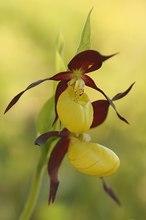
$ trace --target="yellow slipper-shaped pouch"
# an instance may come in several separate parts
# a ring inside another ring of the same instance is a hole
[[[81,141],[79,139],[72,137],[70,143],[70,145],[68,149],[68,158],[71,164],[79,171],[85,174],[102,177],[107,176],[109,176],[115,173],[119,167],[120,163],[120,161],[117,155],[111,150],[110,149],[99,144]]]
[[[74,90],[70,85],[59,97],[57,104],[57,110],[58,116],[63,125],[71,132],[80,134],[85,132],[89,130],[93,120],[93,108],[91,103],[86,93],[81,94],[83,95],[77,96]]]

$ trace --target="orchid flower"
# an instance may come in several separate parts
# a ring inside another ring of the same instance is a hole
[[[60,138],[56,145],[53,149],[50,156],[48,163],[48,173],[50,177],[50,187],[49,204],[54,202],[59,183],[58,176],[58,171],[62,161],[66,153],[70,162],[78,171],[87,175],[102,177],[113,175],[119,167],[120,161],[117,155],[113,151],[108,148],[98,144],[90,142],[89,136],[85,134],[78,137],[71,134],[67,129],[64,129],[60,132],[48,132],[40,136],[36,139],[35,144],[42,145],[46,143],[48,139],[54,136],[60,137]],[[120,203],[117,197],[113,193],[111,189],[109,194],[118,204]]]
[[[87,74],[100,68],[103,62],[115,55],[104,56],[94,50],[86,50],[74,56],[72,60],[69,62],[67,71],[61,72],[51,77],[36,81],[31,84],[24,90],[15,96],[6,108],[5,113],[14,105],[15,105],[22,95],[28,90],[33,88],[46,81],[50,80],[59,81],[55,94],[55,111],[56,115],[54,122],[59,118],[65,128],[60,131],[49,131],[39,136],[34,143],[37,145],[44,145],[50,137],[57,137],[59,138],[51,153],[48,163],[48,171],[50,178],[50,188],[49,203],[54,202],[59,183],[58,176],[58,171],[62,161],[66,153],[71,164],[80,172],[90,175],[94,175],[102,178],[104,190],[119,204],[119,201],[113,192],[104,182],[103,177],[111,175],[115,173],[119,167],[120,161],[117,155],[113,151],[108,148],[98,144],[90,142],[90,141],[84,133],[88,131],[91,128],[98,126],[104,122],[108,113],[109,106],[112,106],[119,118],[128,124],[128,122],[124,117],[119,114],[113,102],[120,99],[128,94],[134,84],[134,83],[125,91],[117,94],[111,99],[106,95],[104,91],[99,88],[92,79]],[[91,103],[90,99],[84,91],[85,86],[91,87],[99,92],[104,96],[105,100],[98,100]]]
[[[51,181],[50,188],[49,203],[54,202],[59,183],[58,176],[58,171],[62,161],[67,152],[70,163],[80,172],[90,175],[94,175],[103,178],[102,177],[114,174],[117,170],[120,164],[119,159],[115,153],[108,148],[101,145],[90,142],[90,137],[84,133],[80,134],[76,134],[69,131],[69,130],[65,128],[61,131],[49,131],[41,135],[36,139],[35,144],[40,146],[45,144],[49,138],[55,136],[60,138],[56,145],[53,149],[50,156],[48,163],[48,171]],[[63,98],[62,110],[60,107],[58,110],[63,112],[61,116],[63,120],[68,120],[67,127],[68,126],[73,128],[77,131],[82,128],[86,130],[86,127],[89,121],[91,124],[90,128],[98,126],[104,122],[108,114],[109,104],[108,100],[98,100],[92,103],[93,109],[93,119],[92,124],[91,121],[92,109],[90,109],[91,106],[86,107],[91,115],[88,114],[88,120],[82,121],[82,117],[81,113],[87,117],[86,112],[82,109],[81,111],[81,106],[80,102],[77,107],[77,103],[72,104],[72,99],[71,97],[68,103],[68,98],[66,94],[62,96],[61,101]],[[134,83],[125,91],[117,94],[112,98],[112,102],[122,98],[128,94],[134,84]],[[102,179],[104,188],[107,193],[119,204],[120,204],[118,199],[110,188],[108,188],[104,180]],[[71,118],[70,114],[74,112],[75,113]],[[89,102],[87,98],[86,104]],[[60,105],[60,100],[58,104]],[[65,110],[67,106],[67,111]],[[81,119],[79,120],[80,115]],[[60,116],[60,112],[58,115]],[[70,122],[68,119],[70,118]]]
[[[80,92],[81,95],[84,91],[84,84],[89,87],[93,88],[99,92],[105,97],[107,101],[107,105],[111,105],[114,109],[116,113],[119,118],[127,123],[128,123],[126,119],[120,115],[116,109],[115,105],[114,105],[112,100],[104,93],[104,91],[99,88],[92,79],[92,78],[87,75],[90,72],[97,70],[101,67],[103,62],[117,54],[114,54],[106,56],[102,55],[98,52],[94,50],[87,50],[82,52],[81,52],[73,57],[73,59],[69,62],[67,71],[61,72],[51,77],[39,80],[32,83],[24,90],[22,91],[13,98],[7,107],[5,111],[5,113],[14,105],[17,103],[20,98],[26,91],[31,89],[48,80],[60,81],[56,89],[55,100],[55,105],[56,117],[54,121],[55,122],[56,121],[58,117],[56,109],[56,104],[60,95],[68,86],[68,84],[73,85],[74,85],[75,91],[76,93],[76,90]]]

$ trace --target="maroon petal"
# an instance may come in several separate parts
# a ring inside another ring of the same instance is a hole
[[[85,73],[86,73],[97,70],[98,69],[102,66],[102,62],[110,58],[115,55],[115,54],[107,56],[104,56],[99,53],[99,52],[92,50],[87,50],[78,54],[69,62],[68,67],[69,69],[73,71],[74,70],[79,70],[79,69]]]
[[[110,103],[109,105],[109,102],[106,100],[97,100],[99,101],[92,102],[93,109],[94,113],[93,121],[91,127],[92,128],[96,127],[97,126],[98,126],[104,122],[107,116],[108,111]]]
[[[113,101],[118,100],[122,98],[128,94],[132,88],[135,83],[135,82],[131,84],[129,88],[125,91],[117,94],[112,98]]]
[[[34,143],[36,144],[34,145],[38,145],[40,146],[45,144],[49,138],[54,137],[66,137],[71,133],[65,128],[61,131],[49,131],[42,134],[38,137],[37,138]]]
[[[57,103],[58,99],[61,94],[68,86],[67,82],[65,81],[60,81],[57,86],[55,96],[55,103]]]
[[[87,75],[83,75],[82,78],[84,81],[86,86],[90,87],[96,90],[102,94],[103,94],[103,95],[110,103],[111,104],[112,104],[112,100],[110,100],[106,94],[99,88],[98,88],[92,78]]]
[[[117,115],[120,119],[128,124],[129,124],[127,120],[122,116],[119,114],[114,104],[110,98],[99,88],[98,88],[92,79],[87,75],[83,75],[82,78],[84,80],[85,84],[86,85],[96,90],[102,94],[103,94],[103,95],[109,103],[113,108],[115,111]]]
[[[103,178],[101,178],[103,186],[104,191],[115,201],[118,205],[122,205],[121,204],[118,198],[111,188],[112,187],[109,187]]]
[[[58,118],[58,116],[56,108],[57,103],[58,99],[61,94],[68,86],[66,81],[60,81],[57,86],[55,96],[55,116],[56,114],[55,119],[53,123],[54,124]]]
[[[60,132],[58,131],[51,131],[47,132],[41,135],[36,139],[34,143],[36,144],[34,145],[39,145],[40,146],[45,144],[49,138],[54,137],[54,136],[58,137]]]
[[[64,80],[65,81],[69,81],[71,78],[72,80],[73,74],[71,71],[64,71],[66,72],[61,72],[55,75],[50,78],[51,80],[60,81],[60,80],[63,81]]]
[[[61,72],[53,76],[54,77],[47,78],[40,80],[37,81],[30,84],[26,89],[22,91],[13,98],[7,107],[4,113],[5,113],[14,105],[15,105],[20,98],[23,94],[24,93],[28,90],[32,88],[37,86],[45,81],[52,80],[58,81],[61,80],[69,81],[67,80],[71,79],[73,73],[69,71],[65,71],[67,72]]]
[[[13,105],[17,103],[17,102],[23,94],[24,93],[28,90],[32,88],[37,86],[45,81],[50,80],[50,78],[46,78],[42,80],[39,80],[30,84],[27,88],[15,96],[11,101],[7,107],[4,113],[6,113]]]
[[[50,178],[50,188],[49,201],[49,205],[51,202],[53,203],[55,199],[57,190],[58,188],[59,183],[58,176],[58,171],[62,161],[68,149],[69,144],[70,140],[68,137],[65,137],[61,138],[53,149],[51,153],[50,158],[48,164],[48,171]]]

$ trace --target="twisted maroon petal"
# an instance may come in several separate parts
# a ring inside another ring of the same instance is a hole
[[[93,122],[92,123],[91,128],[93,128],[99,125],[104,122],[107,116],[109,107],[110,105],[109,101],[105,100],[98,100],[93,102],[92,103],[92,104],[94,112]],[[128,89],[123,92],[116,94],[112,99],[112,101],[115,101],[120,99],[126,96],[130,91],[135,83],[135,82],[131,84]]]
[[[116,94],[112,99],[112,101],[115,101],[120,99],[126,96],[130,91],[135,83],[136,82],[132,83],[126,91]]]
[[[26,89],[22,91],[14,97],[8,105],[4,113],[5,113],[14,105],[15,105],[20,98],[23,94],[24,93],[28,90],[32,88],[37,86],[45,81],[50,80],[50,78],[44,78],[46,79],[39,80],[30,84]]]
[[[112,103],[112,99],[111,101],[109,97],[108,99],[108,96],[103,92],[105,91],[103,91],[98,87],[96,85],[92,78],[87,75],[83,75],[82,78],[84,81],[86,86],[90,87],[96,90],[102,94],[109,102],[111,105]]]
[[[82,78],[84,80],[85,84],[86,85],[96,90],[102,94],[103,94],[103,95],[109,103],[113,108],[115,111],[118,117],[123,121],[128,124],[129,124],[127,120],[122,116],[119,114],[113,102],[101,89],[97,87],[94,81],[87,75],[83,75]]]
[[[93,110],[94,113],[93,120],[91,127],[92,128],[96,127],[97,126],[98,126],[104,122],[107,116],[110,103],[109,105],[109,102],[106,100],[97,100],[99,101],[92,102]]]
[[[67,152],[70,140],[68,137],[62,137],[58,142],[54,148],[53,149],[51,153],[50,158],[48,164],[48,171],[50,178],[50,188],[49,201],[49,205],[51,202],[53,203],[55,199],[58,187],[59,186],[58,173],[59,168],[64,157]]]
[[[104,179],[105,178],[101,178],[103,186],[104,191],[115,201],[118,205],[121,205],[121,202],[120,201],[114,192],[111,187],[108,186]]]
[[[49,138],[54,137],[59,137],[59,133],[61,132],[58,131],[50,131],[42,134],[38,137],[37,138],[34,143],[36,144],[34,145],[39,145],[40,146],[45,144]]]
[[[94,50],[87,50],[82,52],[81,52],[75,56],[73,58],[69,63],[68,66],[69,69],[73,71],[74,70],[79,70],[79,69],[84,73],[86,73],[94,71],[98,69],[102,66],[102,62],[110,58],[116,54],[113,54],[108,56],[104,56],[102,55],[98,52]]]
[[[70,133],[65,127],[63,130],[59,131],[49,131],[42,134],[38,137],[37,138],[34,143],[36,144],[34,145],[38,145],[41,146],[45,144],[49,138],[54,137],[67,137]]]
[[[16,104],[22,95],[28,90],[33,88],[46,81],[51,80],[59,81],[62,80],[67,81],[71,79],[73,74],[73,73],[69,71],[65,71],[67,72],[61,72],[53,76],[54,77],[47,78],[40,80],[37,81],[30,84],[26,89],[22,91],[14,97],[8,105],[4,113],[5,113]]]

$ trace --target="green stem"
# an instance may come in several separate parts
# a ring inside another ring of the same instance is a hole
[[[44,172],[45,164],[43,161],[44,161],[44,157],[43,152],[40,157],[40,159],[37,166],[35,174],[33,179],[31,188],[29,193],[28,198],[23,210],[22,209],[22,213],[20,215],[19,220],[29,220],[35,207],[37,200],[40,188],[40,187],[42,180]]]
[[[50,138],[46,144],[46,145],[41,148],[41,153],[40,158],[37,165],[35,174],[33,179],[31,188],[25,205],[23,211],[22,209],[22,213],[20,215],[19,220],[30,220],[32,214],[36,205],[38,197],[41,184],[45,168],[47,164],[48,159],[50,155],[50,151],[52,146],[53,145],[55,140],[58,140],[55,138]]]
[[[52,144],[56,139],[57,138],[50,138],[45,146],[44,145],[42,149],[41,147],[41,152],[40,159],[37,166],[35,174],[33,179],[32,184],[26,203],[22,212],[20,215],[19,220],[30,220],[32,214],[35,207],[37,201],[40,188],[45,168],[46,165],[49,157],[50,151]],[[56,56],[56,68],[58,72],[59,72],[65,69],[65,66],[62,58],[63,44],[63,40],[61,36],[61,34],[58,38]],[[46,113],[46,106],[44,112],[42,108],[41,116],[39,117],[41,120],[41,122],[39,128],[41,127],[42,123],[44,123],[44,127],[45,129],[46,121],[51,125],[50,128],[47,129],[50,130],[52,129],[52,124],[54,119],[52,117],[52,122],[49,123],[48,120],[48,109]],[[54,111],[54,107],[51,101],[51,106],[49,106],[49,110],[51,107],[52,111]],[[56,88],[56,83],[54,82],[53,95]],[[56,123],[55,126],[53,130],[57,130],[58,126]],[[42,114],[44,116],[41,118]],[[39,125],[39,121],[38,119],[38,123]],[[60,128],[60,123],[59,126]],[[53,110],[52,108],[53,106]]]

